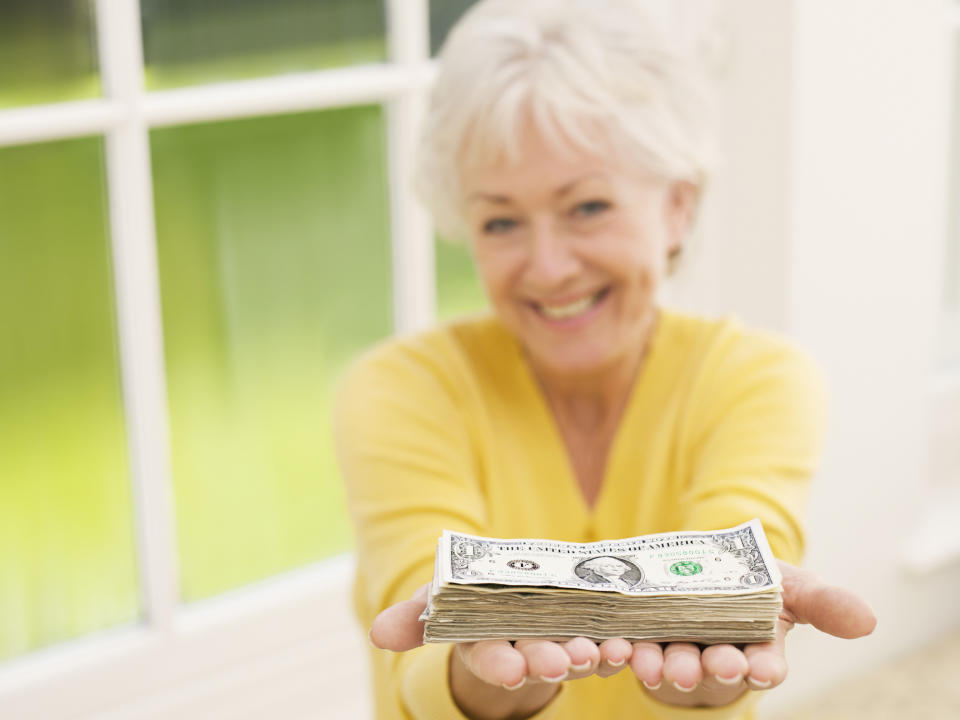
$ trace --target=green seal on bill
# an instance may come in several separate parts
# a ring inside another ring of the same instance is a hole
[[[672,564],[669,569],[673,574],[683,576],[689,576],[701,573],[703,569],[699,563],[691,561],[680,561]]]

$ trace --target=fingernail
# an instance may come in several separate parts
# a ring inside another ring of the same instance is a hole
[[[612,667],[619,667],[623,665],[626,661],[625,659],[621,659],[617,661],[609,660],[609,659],[605,662]]]
[[[372,630],[368,632],[368,641],[369,643],[373,648],[378,650],[381,649],[372,639]]]
[[[770,687],[772,683],[770,680],[761,682],[751,677],[748,679],[751,686],[758,689],[765,689]]]
[[[589,660],[584,663],[579,665],[575,664],[570,664],[570,669],[578,672],[583,671],[589,669],[592,665],[592,661]]]
[[[548,677],[541,675],[540,678],[542,681],[550,683],[559,683],[566,679],[568,675],[568,671],[564,671],[561,675],[554,677]]]
[[[722,684],[729,685],[733,685],[738,684],[741,682],[743,675],[738,673],[734,676],[729,677],[725,677],[718,675],[715,676],[716,681]]]
[[[680,685],[674,681],[673,686],[678,690],[682,692],[687,693],[694,691],[697,686],[696,682],[692,687],[684,687]]]
[[[511,686],[506,684],[502,684],[503,688],[509,691],[514,691],[520,688],[525,685],[526,681],[526,677],[524,677],[516,684]]]
[[[646,681],[642,681],[642,684],[649,690],[657,690],[661,687],[662,683],[662,679],[661,681],[658,681],[656,685],[649,685]]]

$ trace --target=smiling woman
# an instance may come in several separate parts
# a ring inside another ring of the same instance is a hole
[[[752,646],[633,643],[617,637],[598,645],[581,637],[554,643],[530,638],[422,647],[423,583],[431,578],[436,540],[444,528],[482,536],[552,538],[580,542],[686,529],[710,530],[760,518],[775,554],[792,563],[800,558],[804,542],[799,513],[819,451],[823,396],[819,373],[803,352],[781,338],[745,329],[737,321],[681,315],[661,306],[657,295],[670,263],[685,242],[712,157],[704,83],[688,58],[678,56],[633,0],[485,0],[466,14],[445,45],[422,141],[417,186],[443,232],[467,238],[493,313],[379,345],[354,364],[341,383],[336,421],[337,446],[357,536],[356,609],[376,645],[405,654],[374,653],[373,666],[379,719],[688,717],[681,708],[703,706],[697,717],[748,718],[754,692],[778,685],[785,676],[784,636],[794,622],[811,620],[826,632],[851,637],[871,630],[873,617],[862,601],[784,564],[785,602],[776,642]],[[633,580],[623,559],[601,557],[582,566],[593,578],[626,588]]]

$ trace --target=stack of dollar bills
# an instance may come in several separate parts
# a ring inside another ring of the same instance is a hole
[[[677,532],[587,543],[532,539],[492,539],[444,530],[438,543],[434,576],[424,614],[426,642],[460,642],[493,639],[543,638],[560,641],[581,635],[596,641],[620,637],[635,641],[686,641],[705,644],[768,642],[775,637],[775,623],[782,607],[780,573],[758,519],[730,529],[706,532]]]

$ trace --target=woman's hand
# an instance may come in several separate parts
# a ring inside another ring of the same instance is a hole
[[[860,597],[846,589],[825,584],[811,571],[779,561],[783,577],[783,609],[777,624],[776,639],[768,643],[745,645],[742,650],[732,645],[713,645],[702,649],[690,643],[634,643],[630,666],[652,696],[663,702],[676,705],[724,705],[736,699],[747,690],[765,690],[778,686],[786,678],[785,636],[797,623],[810,624],[823,632],[842,638],[853,639],[871,633],[876,625],[874,613]]]
[[[561,681],[576,679],[596,674],[607,678],[628,665],[654,698],[669,704],[691,706],[728,704],[750,689],[763,690],[777,686],[786,678],[785,635],[797,623],[809,623],[823,632],[843,638],[855,638],[871,633],[877,621],[870,607],[851,591],[825,584],[811,572],[780,561],[783,578],[783,610],[777,624],[777,638],[770,643],[748,645],[740,649],[732,645],[714,645],[702,649],[691,643],[630,643],[622,639],[607,640],[599,645],[580,637],[564,643],[535,640],[516,641],[492,640],[457,645],[451,657],[450,679],[453,695],[466,714],[480,719],[532,714],[549,702]],[[425,606],[428,586],[421,587],[412,599],[385,609],[374,621],[369,637],[376,647],[398,651],[409,650],[422,644],[423,624],[418,618]]]
[[[596,675],[608,677],[627,667],[633,649],[630,642],[621,638],[607,640],[599,645],[581,636],[563,643],[540,640],[520,640],[513,643],[501,639],[457,644],[451,656],[450,675],[451,692],[462,711],[471,718],[488,719],[530,716],[547,704],[556,693],[561,682]],[[375,620],[370,632],[370,640],[377,648],[403,651],[417,647],[423,643],[423,624],[419,617],[425,607],[428,585],[424,585],[408,600],[387,608]]]

